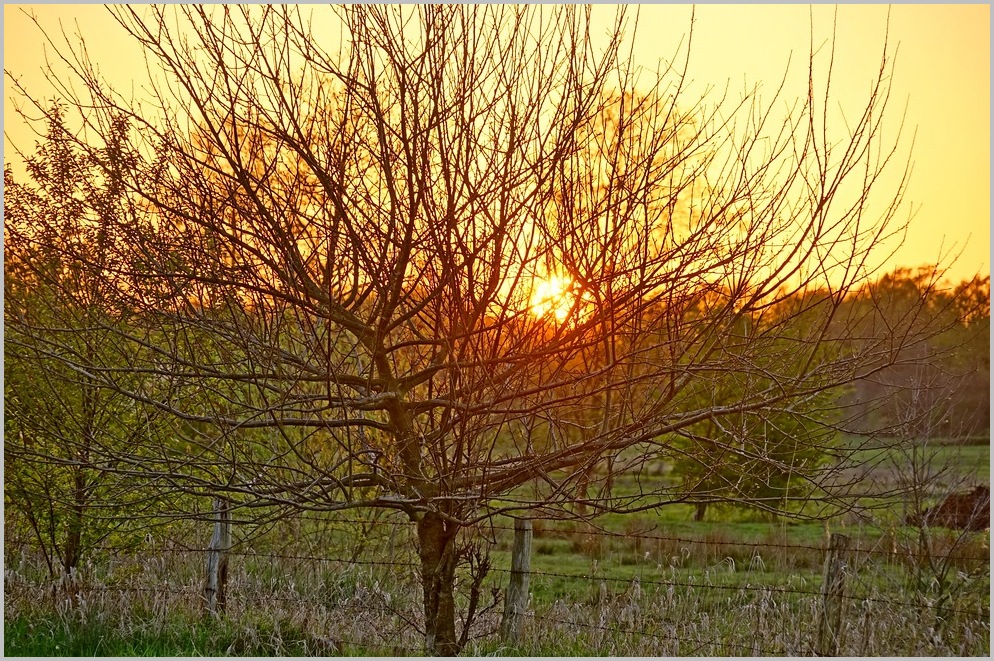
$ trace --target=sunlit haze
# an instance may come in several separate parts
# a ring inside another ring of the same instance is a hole
[[[534,316],[543,317],[551,313],[560,323],[566,319],[575,302],[575,297],[572,291],[572,282],[559,276],[551,276],[546,279],[538,281],[535,286],[531,297],[530,308]]]
[[[885,267],[916,266],[942,261],[950,265],[948,279],[959,280],[990,271],[990,229],[990,8],[983,5],[927,5],[867,6],[838,6],[831,96],[841,120],[835,126],[843,139],[845,119],[865,106],[866,94],[879,67],[890,12],[889,45],[897,58],[885,132],[902,131],[902,155],[911,150],[913,166],[901,219],[912,218],[903,246],[885,244],[882,255],[894,250]],[[761,99],[770,99],[787,71],[787,86],[780,102],[785,105],[806,93],[809,43],[820,49],[830,48],[834,8],[830,6],[698,5],[695,12],[687,98],[725,95],[733,101],[758,84]],[[37,138],[14,111],[19,104],[8,76],[13,76],[33,94],[44,99],[60,96],[45,80],[41,70],[53,53],[23,9],[31,11],[58,44],[60,30],[69,35],[81,33],[100,74],[126,96],[140,98],[148,73],[138,48],[100,5],[4,6],[4,161],[23,173],[17,151],[30,153]],[[632,58],[642,67],[654,71],[660,62],[684,55],[691,15],[689,5],[641,6]],[[885,191],[896,182],[886,179],[878,183]],[[50,62],[58,73],[64,71],[57,61]],[[614,9],[598,6],[595,11],[608,13]],[[556,283],[548,282],[550,298]]]

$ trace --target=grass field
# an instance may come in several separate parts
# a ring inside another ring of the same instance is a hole
[[[870,519],[840,517],[827,522],[782,519],[773,521],[756,512],[719,507],[708,509],[709,521],[697,522],[691,505],[675,505],[630,515],[607,515],[593,522],[536,521],[532,546],[529,613],[519,643],[510,646],[497,636],[510,564],[512,520],[500,517],[477,535],[490,540],[491,570],[483,586],[480,615],[464,652],[471,655],[666,656],[806,656],[815,654],[827,533],[844,532],[852,541],[841,654],[859,656],[990,655],[990,534],[933,530],[926,539],[883,510],[872,510]],[[417,568],[410,522],[387,518],[361,536],[354,524],[287,522],[231,556],[228,609],[224,617],[205,615],[200,598],[204,557],[174,540],[158,540],[143,553],[98,552],[81,571],[76,595],[52,585],[36,553],[7,546],[5,580],[5,656],[251,656],[420,655],[423,646]],[[936,446],[929,459],[963,481],[988,480],[989,446]],[[905,455],[887,448],[866,448],[875,460],[874,479],[890,480]]]
[[[869,447],[856,451],[851,461],[857,465],[874,467],[873,475],[883,479],[893,480],[911,473],[914,460],[926,467],[930,475],[935,476],[937,486],[961,486],[967,484],[990,484],[990,446],[987,442],[971,445],[939,441],[908,447],[889,440],[877,442],[881,447]]]

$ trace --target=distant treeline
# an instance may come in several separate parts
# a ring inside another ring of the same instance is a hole
[[[910,331],[923,330],[922,339],[904,351],[899,362],[855,383],[841,398],[849,413],[850,427],[855,431],[880,434],[890,431],[899,438],[968,439],[989,439],[990,419],[990,277],[976,278],[945,289],[935,287],[931,271],[902,269],[885,276],[850,301],[854,305],[865,305],[875,311],[866,317],[866,324],[855,333],[864,339],[882,336],[895,326],[906,325]],[[922,300],[927,301],[924,316],[916,307]]]

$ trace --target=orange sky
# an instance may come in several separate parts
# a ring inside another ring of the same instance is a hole
[[[905,243],[890,262],[890,266],[927,264],[958,255],[948,275],[955,280],[990,271],[990,7],[985,5],[898,5],[891,7],[890,42],[897,47],[897,66],[893,82],[890,125],[895,131],[906,104],[906,146],[914,133],[913,171],[906,198],[917,210]],[[721,91],[727,87],[733,96],[757,83],[770,94],[783,75],[789,57],[793,54],[787,95],[792,98],[805,93],[810,11],[814,13],[816,46],[828,39],[835,7],[823,5],[697,5],[690,73],[696,94],[709,87]],[[879,64],[888,8],[882,5],[839,5],[833,97],[842,109],[860,110]],[[102,74],[120,90],[128,90],[147,77],[139,50],[125,38],[100,5],[45,5],[30,7],[45,27],[57,31],[60,18],[66,33],[75,33],[77,23]],[[54,96],[39,72],[46,54],[38,31],[16,6],[4,5],[4,69],[42,97]],[[658,59],[671,57],[689,27],[690,7],[686,5],[642,5],[633,56],[638,64],[654,69]],[[4,77],[4,161],[19,160],[11,147],[31,150],[35,139],[12,110],[10,82]],[[595,12],[610,12],[610,8],[596,7]]]

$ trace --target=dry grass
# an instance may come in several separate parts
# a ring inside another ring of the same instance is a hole
[[[200,590],[204,559],[195,553],[163,549],[142,555],[108,555],[81,571],[75,596],[47,581],[37,558],[8,553],[19,562],[5,573],[5,650],[8,654],[197,655],[360,655],[399,656],[421,653],[420,596],[410,556],[399,555],[393,565],[366,565],[249,555],[232,556],[227,614],[221,619],[204,614]],[[688,549],[644,547],[668,543],[657,540],[612,539],[578,531],[560,541],[589,558],[595,571],[588,579],[565,579],[565,597],[533,604],[519,644],[510,646],[498,640],[499,607],[477,620],[467,653],[475,655],[755,656],[812,655],[821,604],[814,551],[777,548],[782,539],[772,532],[765,551],[712,531],[689,553],[700,554],[693,563],[634,567],[621,561],[606,569],[605,556],[621,560],[639,552],[681,557]],[[987,656],[990,649],[989,564],[954,573],[942,603],[910,586],[906,552],[892,557],[870,548],[853,562],[859,573],[850,582],[840,654],[858,656]],[[982,553],[990,544],[982,534],[952,547],[963,555]],[[506,582],[506,573],[493,573],[491,588]],[[939,539],[935,551],[945,550]]]

